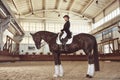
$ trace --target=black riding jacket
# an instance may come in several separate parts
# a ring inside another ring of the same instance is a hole
[[[66,32],[66,33],[70,32],[69,28],[70,30],[70,22],[69,21],[65,21],[67,22],[65,23],[63,29],[61,30]]]
[[[67,38],[71,39],[69,38],[71,38],[70,26],[70,22],[68,21],[64,24],[64,28],[60,31],[65,31],[67,34]]]

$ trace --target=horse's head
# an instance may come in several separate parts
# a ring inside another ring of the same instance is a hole
[[[39,49],[41,48],[41,41],[42,39],[38,33],[33,34],[31,33],[29,34],[32,36],[33,40],[35,43],[36,48]]]

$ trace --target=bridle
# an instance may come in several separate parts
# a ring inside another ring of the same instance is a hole
[[[46,45],[46,41],[44,40],[44,42],[41,42],[40,48],[41,48]],[[48,44],[55,36],[51,38],[49,41],[47,41]],[[44,38],[47,39],[45,35],[45,32],[44,32]],[[42,41],[42,40],[41,40]]]
[[[40,46],[40,48],[41,48],[46,45],[45,42],[42,42]]]

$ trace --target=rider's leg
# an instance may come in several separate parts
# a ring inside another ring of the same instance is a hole
[[[71,32],[70,31],[66,31],[67,35],[68,40],[69,39],[73,36],[71,36]]]
[[[66,41],[63,42],[63,47],[64,51],[67,51],[66,45]]]

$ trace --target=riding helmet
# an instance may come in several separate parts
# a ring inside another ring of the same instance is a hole
[[[66,17],[69,19],[70,17],[68,15],[64,15],[63,18]]]

